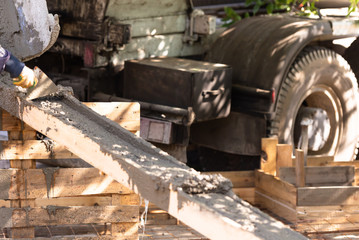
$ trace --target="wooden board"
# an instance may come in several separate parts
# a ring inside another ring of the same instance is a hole
[[[347,185],[351,185],[354,181],[355,172],[353,166],[323,166],[319,167],[305,167],[306,177],[306,186],[330,186]],[[286,168],[281,168],[279,171],[279,176],[281,180],[288,182],[294,185],[296,181],[295,176],[295,167],[288,167]]]
[[[280,179],[269,174],[264,173],[263,171],[258,170],[256,171],[255,172],[255,183],[256,189],[266,193],[266,195],[284,203],[289,206],[293,208],[295,208],[297,204],[297,190],[295,186],[289,183],[281,181]]]
[[[58,144],[52,141],[46,140],[28,140],[26,141],[7,141],[2,143],[1,155],[0,156],[2,160],[13,159],[23,160],[30,159],[71,159],[78,158],[76,155],[68,151],[66,147]]]
[[[276,169],[276,164],[277,154],[276,147],[278,143],[278,139],[276,138],[262,138],[261,142],[262,150],[265,154],[264,158],[262,155],[261,160],[261,168],[264,172],[269,173],[273,175],[275,175]]]
[[[89,206],[81,207],[55,207],[49,206],[46,208],[33,208],[27,209],[21,208],[11,209],[13,208],[0,209],[0,215],[11,217],[11,221],[0,222],[0,227],[9,227],[9,223],[13,227],[29,227],[33,226],[56,225],[72,224],[91,223],[121,222],[138,222],[138,206],[95,206],[87,207]]]
[[[255,188],[253,187],[249,188],[234,188],[232,189],[235,194],[242,199],[254,205],[256,204],[255,193]]]
[[[261,189],[256,189],[255,194],[255,202],[259,207],[270,211],[278,216],[287,220],[288,221],[295,223],[297,219],[297,215],[296,208],[284,202],[280,199],[274,196],[270,196],[269,192]]]
[[[359,193],[359,187],[353,186],[332,186],[330,187],[305,187],[297,189],[298,193],[298,199],[297,206],[316,206],[347,205],[358,205]]]
[[[332,165],[330,164],[334,163],[334,157],[332,156],[307,156],[307,166],[323,166]]]
[[[18,131],[29,130],[33,130],[28,124],[24,123],[14,116],[10,115],[9,113],[5,111],[1,111],[2,115],[1,118],[1,130],[6,131]]]
[[[0,169],[0,176],[7,176],[2,180],[1,199],[29,199],[55,197],[64,197],[84,195],[89,195],[113,193],[131,194],[130,190],[106,175],[101,174],[96,168],[75,168],[77,169],[65,168],[57,169],[56,167],[51,169],[30,169],[26,170],[4,169]]]
[[[50,205],[53,206],[105,206],[112,205],[112,200],[111,196],[107,195],[102,195],[104,196],[86,196],[72,197],[50,198],[41,198],[35,199],[35,207],[42,207]]]
[[[90,108],[94,111],[101,115],[105,116],[111,120],[117,123],[122,127],[131,132],[135,133],[140,130],[140,104],[136,102],[84,102],[83,104]]]
[[[227,172],[221,171],[223,172],[206,172],[206,174],[220,174],[224,177],[228,178],[232,182],[233,186],[233,188],[239,188],[254,187],[254,171],[225,171]]]
[[[276,149],[277,153],[276,160],[276,175],[277,177],[279,173],[279,169],[282,167],[291,167],[293,166],[292,159],[293,149],[292,145],[286,144],[277,144]]]

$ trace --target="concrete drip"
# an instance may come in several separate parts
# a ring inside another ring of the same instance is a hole
[[[29,206],[27,207],[21,208],[25,210],[26,214],[26,224],[29,225],[30,225],[29,212],[31,209],[31,207]]]
[[[53,151],[54,145],[54,141],[52,140],[42,140],[41,143],[44,143],[46,149],[47,150],[45,151],[50,153],[50,159],[54,159],[54,149]]]
[[[56,214],[57,210],[62,209],[68,209],[71,207],[59,206],[49,205],[45,207],[42,207],[47,210],[49,217],[57,215]]]
[[[47,198],[50,198],[50,192],[52,188],[54,185],[54,173],[55,173],[61,168],[57,167],[55,168],[43,168],[42,170],[45,176],[47,188]]]

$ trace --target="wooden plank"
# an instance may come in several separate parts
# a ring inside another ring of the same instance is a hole
[[[19,119],[14,116],[10,114],[6,111],[2,111],[2,117],[1,121],[2,126],[1,127],[3,131],[16,131],[31,130],[35,130],[28,125],[29,124],[23,123],[19,120]]]
[[[7,111],[17,116],[37,130],[59,143],[64,145],[78,156],[134,191],[157,205],[193,228],[212,239],[224,239],[231,240],[237,239],[239,235],[244,239],[260,239],[264,237],[270,237],[274,239],[303,239],[302,235],[293,231],[239,199],[233,199],[222,193],[215,193],[205,192],[201,194],[188,194],[192,192],[184,192],[182,187],[186,186],[186,181],[190,179],[194,180],[199,177],[199,173],[163,153],[150,144],[128,132],[111,121],[92,112],[86,107],[82,105],[72,96],[65,93],[62,99],[47,99],[46,102],[26,101],[15,90],[0,81],[0,105]],[[65,116],[59,115],[58,110],[65,112]],[[242,226],[249,226],[253,226],[250,231]],[[207,226],[216,226],[216,231]],[[227,194],[233,194],[230,190]],[[206,183],[201,180],[201,184]]]
[[[42,207],[50,205],[53,206],[106,206],[111,205],[111,200],[112,200],[111,196],[84,196],[86,197],[80,196],[82,197],[73,197],[51,198],[39,198],[35,199],[35,207]]]
[[[35,233],[37,238],[42,239],[70,239],[71,236],[73,240],[74,239],[82,239],[87,236],[88,240],[93,239],[115,239],[109,235],[110,233],[108,224],[80,224],[78,225],[55,225],[41,226],[37,226]]]
[[[36,167],[36,160],[32,159],[34,158],[21,159],[21,158],[16,160],[14,159],[10,159],[10,168],[25,169],[35,169]]]
[[[136,0],[124,1],[110,0],[107,8],[106,15],[108,17],[112,17],[118,20],[123,20],[145,18],[158,17],[171,15],[181,13],[185,13],[189,7],[185,0],[171,1],[173,0],[156,0],[146,1]]]
[[[354,231],[358,230],[359,226],[359,224],[357,223],[352,223],[348,221],[347,223],[341,223],[337,224],[335,223],[331,223],[329,219],[326,224],[314,224],[316,223],[310,224],[302,224],[298,225],[295,229],[298,231],[306,233],[318,233],[333,232],[337,232],[342,231],[340,232],[350,231]],[[350,238],[343,238],[346,239],[353,239],[349,237]]]
[[[131,206],[87,206],[81,207],[77,206],[71,207],[48,206],[47,208],[36,208],[26,209],[22,208],[12,209],[6,209],[11,210],[12,226],[15,227],[26,227],[50,225],[78,224],[89,223],[123,222],[129,222],[136,223],[138,220],[138,206]],[[0,209],[0,213],[4,210]],[[1,227],[5,226],[0,225]]]
[[[112,194],[112,205],[140,205],[140,199],[139,195],[132,193],[128,194]]]
[[[355,171],[353,166],[323,166],[319,167],[305,167],[306,179],[306,186],[325,186],[346,185],[352,185],[354,181]],[[295,168],[293,167],[281,168],[279,171],[279,176],[281,180],[288,182],[294,185],[296,181],[295,174]]]
[[[307,156],[307,166],[321,166],[332,165],[330,164],[334,163],[334,156]]]
[[[276,167],[276,157],[277,159],[276,147],[278,143],[278,139],[276,138],[262,138],[261,142],[262,150],[265,154],[265,156],[261,158],[261,168],[264,172],[269,173],[273,175],[275,175]]]
[[[260,208],[262,208],[266,209],[275,214],[293,223],[295,223],[297,219],[297,216],[295,207],[291,206],[268,195],[268,192],[264,191],[261,189],[256,189],[255,194],[256,204],[260,206]]]
[[[254,205],[255,203],[255,188],[253,187],[249,188],[234,188],[232,189],[235,194],[239,197],[248,202]]]
[[[318,206],[325,205],[329,206],[334,205],[358,205],[359,191],[359,187],[353,186],[335,186],[329,187],[303,187],[297,189],[298,193],[298,206]]]
[[[292,161],[292,157],[293,149],[292,145],[286,144],[277,144],[276,148],[277,153],[276,160],[276,176],[279,176],[279,169],[282,167],[291,167],[293,166]]]
[[[53,141],[49,140],[28,140],[26,141],[7,141],[2,143],[3,149],[2,147],[0,158],[3,159],[17,159],[21,160],[30,159],[68,159],[79,158],[72,153],[68,151],[66,147],[58,144]]]
[[[233,188],[239,188],[254,187],[254,171],[225,171],[227,172],[222,171],[220,172],[206,172],[206,174],[220,174],[224,177],[230,179],[233,185]]]
[[[319,207],[313,206],[309,206],[305,207],[297,207],[298,219],[298,224],[310,224],[321,225],[319,224],[327,225],[328,223],[337,224],[344,224],[349,222],[357,224],[359,223],[359,217],[358,206],[317,206]]]
[[[279,200],[293,208],[295,208],[297,204],[297,190],[295,186],[289,183],[280,180],[280,179],[269,174],[267,174],[261,171],[257,170],[256,172],[255,170],[255,180],[256,192],[258,189],[262,191],[268,192],[267,194],[268,196],[276,199]]]
[[[329,162],[328,165],[333,166],[354,166],[355,168],[359,168],[359,161],[351,161],[347,162]]]
[[[140,104],[136,102],[84,102],[85,105],[90,108],[94,111],[101,115],[105,116],[111,120],[119,124],[119,125],[127,130],[135,133],[140,130]]]
[[[50,168],[46,169],[30,169],[26,170],[4,169],[0,169],[0,174],[5,177],[2,180],[0,199],[29,199],[53,197],[66,197],[84,195],[107,194],[117,193],[128,194],[132,193],[130,190],[106,175],[100,174],[98,170],[93,168],[78,168],[74,169],[68,168]]]
[[[299,149],[296,149],[296,163],[295,167],[296,185],[298,187],[304,187],[306,182],[305,161],[304,152],[304,151]]]
[[[101,174],[97,169],[91,168],[62,168],[58,169],[50,169],[28,170],[25,172],[26,192],[26,198],[35,198],[58,197],[101,194],[110,193],[131,193],[131,191],[107,175]]]
[[[8,131],[8,140],[25,140],[36,139],[36,134],[37,134],[35,130],[26,130],[22,131]]]

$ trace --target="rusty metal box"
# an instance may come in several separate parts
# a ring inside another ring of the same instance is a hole
[[[195,121],[202,121],[226,117],[230,113],[231,98],[231,83],[232,69],[228,65],[175,58],[158,58],[154,59],[133,60],[125,62],[125,68],[124,97],[135,100],[187,109],[191,107],[196,117]]]

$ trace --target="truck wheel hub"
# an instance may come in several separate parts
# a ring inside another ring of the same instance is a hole
[[[331,128],[330,121],[328,115],[326,111],[320,108],[303,107],[303,106],[299,109],[295,124],[295,130],[294,128],[296,138],[294,142],[298,143],[301,137],[301,124],[302,120],[307,119],[311,122],[308,127],[308,150],[317,151],[324,147],[329,137]]]

